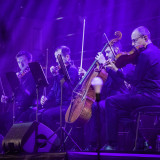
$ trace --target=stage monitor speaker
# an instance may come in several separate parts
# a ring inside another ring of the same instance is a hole
[[[34,122],[24,123],[18,123],[13,125],[7,134],[4,138],[2,142],[2,146],[5,153],[14,153],[19,152],[17,153],[24,152],[30,153],[37,152],[49,152],[59,146],[60,141],[56,134],[49,128],[43,124],[35,121]]]

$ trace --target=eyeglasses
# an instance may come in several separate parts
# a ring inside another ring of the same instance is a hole
[[[134,39],[132,39],[132,43],[136,43],[138,40],[138,39],[143,37],[143,35],[139,36],[138,38]]]

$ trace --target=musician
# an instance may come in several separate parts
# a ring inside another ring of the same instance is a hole
[[[104,123],[106,123],[105,110],[105,99],[110,96],[122,93],[127,93],[130,88],[128,84],[124,82],[124,78],[123,80],[122,78],[117,76],[113,71],[106,68],[108,75],[106,82],[103,85],[101,93],[101,101],[99,102],[100,106],[101,127],[102,128],[101,133],[101,137],[107,137],[106,129],[105,128]],[[87,148],[86,146],[85,150],[95,151],[96,150],[97,136],[98,132],[97,121],[97,106],[95,102],[92,106],[92,116],[90,120],[86,126],[86,131],[87,129],[89,133],[93,133],[88,136],[87,135],[87,130],[85,134],[87,138],[86,141],[88,141],[88,144],[86,144]],[[109,46],[105,49],[105,53],[106,59],[100,51],[96,57],[100,64],[102,64],[102,61],[103,59],[105,64],[107,58],[107,61],[115,61],[115,55],[116,55],[121,52],[121,48],[122,48],[120,43],[119,41],[110,46]],[[131,65],[124,68],[123,67],[123,72],[127,73],[132,68],[135,66]]]
[[[104,147],[105,149],[109,148],[112,149],[116,149],[117,145],[117,137],[118,123],[120,119],[123,115],[121,114],[122,112],[128,115],[135,109],[139,107],[145,106],[160,105],[160,51],[156,46],[152,44],[152,42],[150,38],[150,34],[149,30],[145,27],[144,26],[140,26],[133,31],[131,35],[132,43],[134,47],[142,46],[146,49],[140,53],[136,62],[136,66],[134,71],[133,74],[123,74],[121,70],[116,67],[114,63],[111,62],[109,65],[106,65],[107,70],[113,71],[117,76],[122,78],[126,81],[130,83],[131,83],[134,88],[133,90],[132,90],[128,93],[121,94],[110,96],[112,97],[107,97],[105,105],[105,113],[107,120],[106,127],[106,131],[108,134],[108,139],[105,140],[106,145]],[[104,64],[105,62],[102,55],[99,55],[97,58],[99,62]]]
[[[17,122],[25,122],[32,121],[30,114],[32,111],[33,110],[29,107],[33,106],[32,107],[36,105],[36,86],[33,78],[29,68],[28,63],[32,62],[32,54],[26,51],[20,51],[16,56],[17,63],[19,68],[20,68],[20,71],[16,73],[18,78],[20,82],[20,85],[18,86],[17,87],[14,94],[14,97],[10,97],[3,95],[1,97],[1,101],[2,103],[6,103],[10,102],[14,103],[13,101],[15,101],[15,120]],[[35,117],[36,118],[32,120],[34,120],[37,118]]]
[[[72,92],[72,91],[77,83],[78,81],[78,72],[76,68],[71,59],[70,55],[70,51],[69,47],[65,46],[61,46],[57,48],[54,54],[57,64],[58,62],[57,54],[61,54],[62,57],[67,69],[68,73],[70,77],[70,81],[66,80],[60,67],[58,63],[58,67],[51,66],[50,70],[53,76],[53,85],[47,97],[43,96],[41,98],[41,104],[45,106],[43,107],[46,109],[43,114],[43,123],[44,123],[49,127],[54,130],[58,129],[57,128],[56,123],[59,122],[60,109],[61,101],[61,85],[63,85],[62,92],[62,104],[63,114],[64,114],[68,107],[70,103]],[[61,81],[65,80],[64,83]]]

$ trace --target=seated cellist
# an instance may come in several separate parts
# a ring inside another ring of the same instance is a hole
[[[108,74],[108,77],[102,88],[101,94],[100,109],[101,125],[102,129],[101,132],[101,136],[104,140],[104,136],[107,140],[108,135],[107,135],[104,123],[106,123],[105,110],[105,99],[111,96],[119,94],[128,92],[128,89],[130,89],[130,85],[123,80],[122,78],[117,76],[114,71],[111,70],[106,67],[106,70]],[[97,146],[97,122],[97,107],[95,103],[94,103],[92,107],[92,116],[90,120],[86,125],[85,134],[87,138],[86,140],[87,144],[86,145],[85,150],[94,151],[96,150]],[[105,56],[100,51],[95,58],[97,59],[100,64],[103,64],[104,62],[104,67],[108,62],[112,62],[115,61],[115,56],[119,53],[121,52],[121,45],[119,41],[110,46],[108,46],[105,50]],[[127,72],[133,68],[135,67],[132,65],[130,65],[123,68],[123,72]],[[109,146],[108,148],[106,148],[104,149],[110,150]],[[90,133],[92,133],[92,134],[88,134]]]

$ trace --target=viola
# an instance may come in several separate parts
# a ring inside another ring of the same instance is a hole
[[[117,68],[122,68],[128,64],[133,63],[131,64],[136,64],[139,54],[147,48],[141,45],[140,45],[136,47],[132,49],[132,50],[128,52],[124,52],[117,54],[115,58],[116,60],[115,59],[115,64]]]

